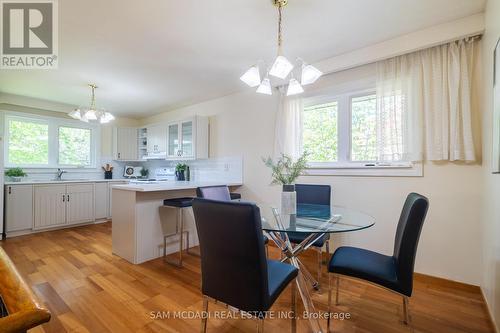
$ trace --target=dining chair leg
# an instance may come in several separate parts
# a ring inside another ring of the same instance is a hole
[[[338,305],[339,305],[339,292],[340,276],[338,275],[336,275],[336,299],[335,304]]]
[[[332,273],[328,273],[328,307],[327,326],[327,331],[328,333],[330,332],[330,328],[331,314],[332,313],[331,308],[332,289],[331,281],[332,277]]]
[[[326,240],[325,245],[326,246],[327,260],[325,263],[326,264],[328,264],[328,260],[330,259],[330,240]]]
[[[404,320],[403,320],[405,325],[409,325],[410,320],[409,311],[408,307],[409,299],[407,296],[403,296],[403,310]]]
[[[296,332],[296,317],[297,313],[296,294],[296,280],[294,279],[291,283],[291,312],[292,316],[291,327],[291,332],[294,333]]]
[[[318,290],[320,288],[322,273],[322,259],[323,261],[322,254],[322,248],[320,247],[318,247],[318,265],[317,280],[318,284],[317,286]]]
[[[263,318],[259,318],[258,321],[258,333],[264,333],[264,320]]]
[[[206,333],[208,316],[208,297],[204,296],[203,297],[203,305],[202,316],[201,333]]]

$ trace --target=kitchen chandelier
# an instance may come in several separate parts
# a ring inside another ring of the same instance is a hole
[[[83,121],[83,122],[96,121],[102,124],[107,123],[116,118],[113,115],[103,109],[97,109],[96,106],[95,89],[99,88],[94,84],[88,84],[91,89],[91,102],[89,107],[80,107],[75,109],[67,114],[72,118]]]
[[[290,74],[290,76],[288,83],[287,96],[295,95],[304,92],[303,86],[314,83],[323,73],[313,66],[304,62],[302,59],[298,58],[297,60],[301,66],[301,79],[300,83],[294,76],[294,66],[282,53],[282,8],[287,5],[288,0],[272,0],[273,4],[278,8],[278,54],[273,64],[270,69],[268,67],[265,77],[261,80],[260,70],[259,65],[254,65],[243,74],[239,79],[251,87],[258,87],[255,92],[270,95],[272,95],[272,89],[269,75],[285,81]]]

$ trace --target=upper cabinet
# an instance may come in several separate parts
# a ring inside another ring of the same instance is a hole
[[[176,122],[169,123],[167,126],[167,159],[176,160],[180,159],[184,160],[189,159],[201,159],[208,158],[209,133],[208,126],[208,118],[206,117],[196,116],[191,118]]]
[[[118,127],[113,129],[113,151],[115,160],[138,160],[138,131],[136,128],[122,127]]]
[[[208,117],[197,116],[170,123],[159,123],[150,125],[143,128],[115,128],[113,137],[114,157],[115,160],[129,161],[153,159],[183,160],[198,159],[204,159],[208,158],[209,152],[209,128]]]
[[[147,126],[147,158],[158,158],[165,159],[166,155],[166,148],[167,144],[166,135],[167,131],[166,126],[162,125],[156,125],[152,126]]]

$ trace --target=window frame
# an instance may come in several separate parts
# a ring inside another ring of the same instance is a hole
[[[93,169],[97,168],[98,158],[100,151],[99,143],[100,141],[100,129],[98,125],[85,123],[80,121],[74,120],[34,114],[8,111],[3,111],[4,115],[3,119],[4,141],[4,151],[3,155],[5,168],[20,167],[26,169],[55,169],[59,168],[74,169]],[[9,140],[10,136],[9,129],[9,120],[23,120],[28,122],[43,123],[48,124],[48,142],[49,146],[48,153],[48,164],[15,164],[9,163]],[[91,150],[90,157],[91,161],[89,165],[71,165],[59,163],[59,127],[68,127],[86,129],[91,130]]]
[[[309,162],[304,175],[330,175],[353,176],[403,176],[418,177],[423,176],[423,168],[422,163],[417,163],[405,161],[393,162],[359,161],[352,161],[352,100],[353,98],[376,94],[376,88],[372,86],[370,88],[360,89],[352,89],[336,94],[335,93],[308,97],[303,100],[304,108],[319,104],[328,103],[337,101],[338,105],[337,110],[337,140],[338,144],[337,151],[337,161],[325,162]],[[300,147],[300,151],[303,152],[303,147]]]

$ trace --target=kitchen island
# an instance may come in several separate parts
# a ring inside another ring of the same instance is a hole
[[[205,181],[167,181],[148,184],[131,184],[115,185],[111,188],[113,192],[112,199],[112,252],[134,264],[138,264],[163,256],[163,231],[175,232],[176,224],[174,219],[162,227],[160,219],[159,208],[165,199],[180,197],[196,197],[196,187],[219,185],[227,185],[233,188],[243,185],[239,182]],[[196,247],[198,243],[192,210],[188,210],[184,216],[184,224],[190,235],[189,244]],[[167,253],[178,252],[178,237],[171,237],[167,244]],[[173,219],[176,214],[172,214]]]

